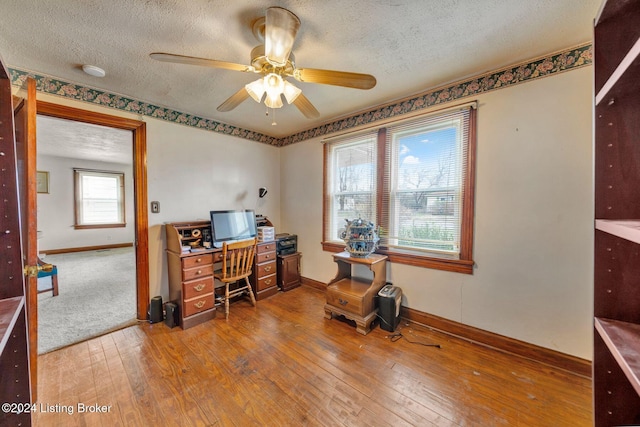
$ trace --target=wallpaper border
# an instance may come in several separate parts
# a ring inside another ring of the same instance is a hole
[[[171,109],[128,97],[76,84],[45,75],[19,69],[9,68],[12,84],[20,87],[28,76],[35,78],[38,91],[62,97],[103,106],[201,129],[280,147],[341,131],[366,125],[449,102],[575,69],[593,64],[592,44],[588,43],[473,77],[427,91],[417,95],[337,120],[282,138],[278,138],[224,123]]]

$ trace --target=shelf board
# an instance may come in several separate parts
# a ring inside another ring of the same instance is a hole
[[[14,328],[14,327],[24,303],[24,297],[19,296],[0,300],[0,354],[2,354],[9,339],[9,337]]]
[[[628,69],[640,55],[640,38],[639,38],[619,64],[602,88],[598,92],[595,101],[595,105],[599,105],[602,100],[607,96],[619,80],[621,80]],[[634,81],[638,81],[634,76],[630,78]]]
[[[595,327],[615,359],[638,395],[640,395],[640,325],[632,323],[600,318],[595,318]]]
[[[636,243],[640,244],[640,220],[612,220],[596,219],[595,224],[596,229]]]

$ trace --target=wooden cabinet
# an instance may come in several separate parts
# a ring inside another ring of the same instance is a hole
[[[28,348],[28,340],[24,278],[20,236],[20,224],[16,162],[16,147],[10,79],[4,64],[0,63],[0,180],[2,184],[0,191],[3,200],[2,213],[0,217],[0,256],[1,260],[0,265],[0,401],[4,404],[26,405],[31,402],[30,372]],[[31,425],[31,413],[26,411],[20,412],[16,406],[0,412],[0,425]]]
[[[214,281],[213,274],[215,262],[221,262],[221,249],[203,249],[198,252],[183,252],[181,248],[199,239],[209,231],[210,221],[196,221],[166,224],[167,252],[170,300],[178,304],[178,323],[184,330],[211,319],[215,318]]]
[[[282,255],[278,255],[277,275],[278,279],[278,287],[285,292],[295,288],[301,285],[300,268],[300,263],[301,253],[293,253],[295,254]]]
[[[341,315],[356,322],[356,331],[364,335],[370,332],[372,323],[375,319],[378,311],[375,305],[374,297],[386,282],[386,266],[387,256],[376,254],[372,254],[365,258],[353,257],[347,252],[332,255],[338,267],[338,272],[335,278],[329,282],[326,293],[325,318],[331,319],[333,315]],[[355,264],[367,267],[373,274],[373,279],[369,280],[356,277],[352,277],[352,268]]]
[[[250,282],[257,301],[278,293],[277,278],[276,247],[276,241],[259,242],[256,247],[255,261],[250,278]]]
[[[640,3],[636,1],[605,1],[595,22],[594,40],[595,98],[594,137],[595,207],[594,273],[594,347],[593,366],[594,420],[596,426],[626,425],[640,423],[640,90]]]

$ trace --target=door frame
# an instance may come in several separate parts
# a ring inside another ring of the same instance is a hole
[[[142,320],[147,320],[147,313],[149,301],[149,260],[148,237],[147,178],[146,122],[99,113],[42,101],[37,101],[37,114],[132,131],[133,137],[134,202],[135,222],[136,287],[137,303],[137,319]]]

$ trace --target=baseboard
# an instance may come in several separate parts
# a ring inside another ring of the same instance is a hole
[[[440,317],[402,306],[401,311],[401,317],[407,320],[456,337],[501,351],[509,353],[579,375],[590,379],[592,372],[591,362],[587,360],[549,349],[497,334],[466,325]]]
[[[301,277],[301,284],[307,286],[323,291],[325,291],[328,285],[324,283],[319,281],[304,277]]]
[[[592,371],[591,362],[587,360],[504,336],[453,321],[437,316],[402,306],[401,311],[401,317],[410,322],[416,323],[437,331],[504,352],[512,354],[576,374],[591,379]],[[302,284],[322,291],[326,290],[327,284],[304,277],[302,277]]]
[[[87,251],[98,250],[110,249],[128,247],[134,246],[132,242],[127,243],[123,243],[106,245],[90,246],[71,248],[67,248],[46,250],[42,250],[38,253],[49,255],[56,254],[70,253]]]

